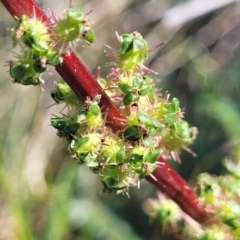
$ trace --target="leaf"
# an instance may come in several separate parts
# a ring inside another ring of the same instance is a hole
[[[133,47],[132,44],[134,43],[132,43],[133,41],[133,37],[129,34],[124,34],[120,36],[120,40],[122,44],[121,45],[121,53],[122,55],[129,51],[131,51]]]
[[[156,151],[150,152],[149,153],[145,155],[144,160],[150,163],[155,163],[159,157],[160,155],[160,153],[157,149]]]
[[[118,163],[122,163],[124,159],[125,153],[125,147],[123,147],[117,152],[116,157],[117,164]]]
[[[82,138],[75,143],[74,145],[74,149],[76,149],[76,150],[82,146],[89,141],[89,137],[86,137]]]
[[[140,38],[134,38],[133,41],[133,52],[142,51],[146,52],[144,51],[146,51],[145,46],[145,40]]]
[[[134,126],[127,127],[124,132],[124,134],[123,132],[124,138],[125,138],[130,141],[137,141],[142,138],[143,135],[141,129],[137,126],[134,125]]]
[[[61,118],[57,118],[59,117],[55,118],[51,118],[51,125],[55,128],[59,130],[63,131],[64,129],[67,125],[65,119]]]
[[[68,125],[64,128],[64,132],[69,133],[67,134],[75,135],[80,127],[80,124],[75,122],[72,123]]]
[[[142,88],[139,90],[139,95],[141,96],[145,96],[146,95],[152,90],[153,86],[146,86]]]
[[[123,97],[123,104],[126,106],[128,106],[134,102],[134,95],[131,93],[127,94]]]
[[[176,113],[180,111],[180,104],[178,99],[177,98],[173,98],[170,107],[171,105],[170,110],[171,112],[175,112]]]
[[[132,86],[128,84],[124,83],[119,83],[118,85],[121,91],[125,94],[130,94],[132,91]]]
[[[174,125],[176,122],[177,118],[177,114],[175,113],[168,113],[170,114],[166,114],[165,113],[164,118],[166,122],[169,126],[174,126]]]
[[[100,107],[96,104],[92,104],[89,111],[92,115],[97,116],[99,116],[101,113]]]

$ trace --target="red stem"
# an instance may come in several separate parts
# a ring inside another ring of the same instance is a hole
[[[107,125],[111,127],[115,131],[121,130],[125,128],[125,118],[111,101],[97,82],[96,80],[86,67],[73,52],[64,55],[64,60],[62,64],[57,66],[56,69],[61,76],[69,85],[80,99],[85,99],[89,97],[93,98],[97,95],[101,95],[101,100],[100,105],[103,111],[107,113]],[[156,182],[151,176],[147,176],[147,180],[148,180],[169,197],[175,201],[186,213],[200,223],[203,223],[209,220],[210,216],[205,212],[203,207],[198,202],[194,191],[161,156],[158,161],[162,164],[162,167],[157,168],[152,174],[157,180]],[[2,3],[9,12],[15,19],[19,18],[23,15],[40,19],[44,22],[50,23],[48,18],[45,14],[33,0],[1,0]]]
[[[159,166],[152,174],[154,178],[150,175],[145,178],[156,186],[160,190],[177,203],[182,209],[185,212],[189,215],[194,219],[200,223],[208,223],[212,216],[205,211],[203,206],[198,202],[196,195],[194,191],[176,171],[166,162],[164,158],[160,157],[158,160]],[[154,179],[156,177],[157,181]]]
[[[93,76],[86,67],[79,59],[73,52],[64,55],[64,59],[63,64],[57,66],[56,69],[61,76],[68,84],[73,90],[80,99],[86,99],[86,97],[94,98],[97,95],[101,95],[101,100],[100,105],[103,111],[103,112],[107,114],[107,125],[111,127],[115,131],[122,130],[125,126],[125,118],[118,109],[111,101]]]

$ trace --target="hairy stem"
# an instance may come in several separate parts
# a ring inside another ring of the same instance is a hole
[[[125,118],[111,101],[97,82],[93,75],[89,71],[86,67],[73,52],[63,55],[64,59],[62,64],[57,66],[56,69],[61,76],[73,90],[79,98],[83,100],[87,97],[93,98],[97,95],[101,95],[101,100],[100,105],[102,109],[106,114],[107,118],[106,124],[116,132],[125,128]],[[152,174],[154,178],[148,175],[147,180],[148,180],[169,197],[175,201],[186,213],[200,223],[207,222],[211,216],[205,212],[203,206],[199,205],[194,191],[161,156],[158,161],[160,162],[162,166],[157,168]],[[26,15],[30,17],[35,17],[50,25],[49,19],[45,14],[33,0],[1,0],[2,3],[9,12],[14,18],[15,20],[19,18],[23,15]]]

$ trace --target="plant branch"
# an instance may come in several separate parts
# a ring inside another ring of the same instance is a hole
[[[83,100],[87,97],[93,98],[97,95],[101,95],[101,99],[100,106],[107,116],[106,124],[111,127],[115,132],[125,128],[125,118],[118,109],[111,101],[97,82],[93,75],[89,71],[86,67],[73,52],[71,52],[63,55],[63,60],[64,59],[62,64],[57,66],[56,69],[61,76],[73,90],[79,98]],[[150,176],[146,176],[148,180],[169,197],[175,201],[186,213],[200,223],[207,222],[211,216],[206,213],[203,206],[199,205],[195,194],[193,190],[175,171],[161,156],[158,161],[162,164],[162,167],[158,167],[152,174],[157,181]],[[14,18],[15,20],[19,18],[23,15],[26,15],[30,17],[35,17],[48,24],[51,25],[49,18],[45,14],[33,0],[1,0],[2,3],[9,12]]]
[[[153,179],[150,175],[145,178],[157,187],[160,191],[164,193],[178,204],[184,212],[185,212],[198,222],[208,224],[211,220],[212,216],[205,211],[204,206],[201,206],[197,199],[196,195],[194,191],[180,175],[165,161],[165,159],[160,156],[158,161],[161,165],[151,174],[155,177]],[[156,177],[157,181],[154,179]]]

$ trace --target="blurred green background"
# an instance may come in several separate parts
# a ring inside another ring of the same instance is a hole
[[[51,68],[43,77],[46,81],[43,92],[40,87],[25,87],[12,83],[5,62],[12,59],[10,30],[14,25],[14,21],[0,4],[0,67],[1,71],[0,94],[0,240],[64,239],[95,240],[131,240],[144,239],[149,240],[162,239],[158,224],[150,220],[143,210],[143,203],[149,198],[155,197],[156,189],[146,182],[142,182],[141,189],[130,189],[130,199],[122,195],[101,195],[101,186],[96,177],[85,168],[74,164],[70,158],[64,141],[56,136],[56,132],[50,125],[51,114],[57,115],[64,106],[49,106],[54,104],[48,93],[60,76]],[[164,46],[151,52],[146,65],[160,74],[153,77],[160,80],[158,84],[164,94],[167,89],[172,97],[178,97],[185,112],[185,118],[193,126],[198,126],[199,136],[191,149],[196,153],[197,157],[185,152],[181,153],[182,165],[171,162],[179,173],[194,186],[198,173],[209,172],[213,174],[220,174],[224,172],[221,162],[226,156],[239,160],[240,120],[240,14],[240,2],[231,0],[196,0],[188,1],[166,0],[123,0],[119,1],[105,0],[75,1],[74,7],[80,9],[85,13],[93,10],[90,16],[94,24],[98,41],[93,47],[76,47],[78,54],[95,75],[99,65],[101,69],[102,78],[111,70],[104,65],[112,60],[106,57],[104,44],[117,48],[118,44],[115,31],[120,34],[137,30],[147,39],[150,48],[164,41],[168,41]],[[46,10],[51,7],[58,16],[70,5],[67,0],[37,1]]]

